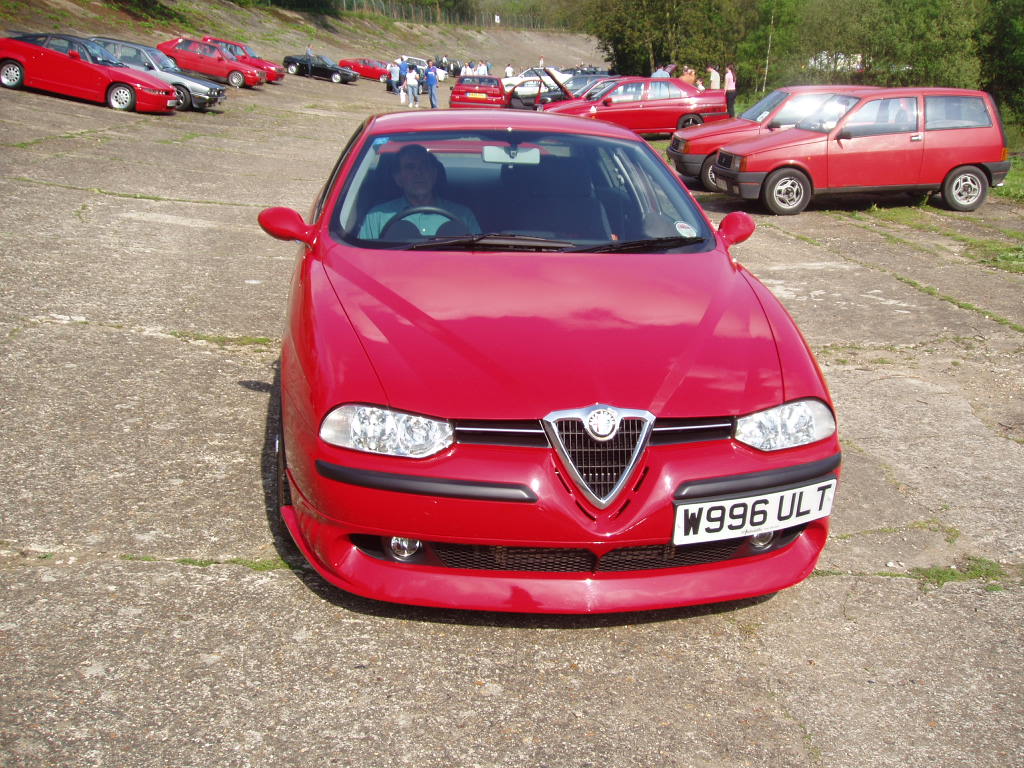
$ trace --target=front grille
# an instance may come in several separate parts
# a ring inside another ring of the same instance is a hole
[[[468,444],[525,446],[548,448],[549,443],[540,422],[534,420],[502,421],[480,420],[458,420],[453,423],[456,442]],[[732,417],[720,418],[660,418],[655,421],[650,440],[651,445],[672,445],[713,440],[730,439],[734,424]]]
[[[646,423],[640,418],[623,418],[614,437],[606,441],[595,440],[586,432],[582,419],[560,419],[556,424],[559,437],[566,453],[582,480],[598,498],[604,499],[610,496],[626,470],[631,467],[635,450],[645,431]]]
[[[717,164],[725,168],[731,168],[734,158],[734,156],[728,153],[719,150],[717,157]]]
[[[558,573],[612,572],[640,571],[675,568],[711,563],[746,556],[745,538],[684,546],[656,545],[615,549],[600,557],[586,549],[483,546],[440,543],[431,543],[430,547],[445,567],[456,569],[499,570]]]

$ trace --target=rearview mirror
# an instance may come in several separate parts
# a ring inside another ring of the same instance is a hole
[[[541,156],[539,148],[521,149],[514,147],[507,147],[491,145],[484,145],[482,155],[483,161],[487,163],[522,165],[540,165]]]

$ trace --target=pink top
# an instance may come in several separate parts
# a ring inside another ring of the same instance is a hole
[[[735,76],[731,70],[727,70],[725,74],[725,90],[736,90],[736,80]]]

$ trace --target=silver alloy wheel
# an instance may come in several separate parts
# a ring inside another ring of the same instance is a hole
[[[331,78],[332,82],[336,83],[340,82],[342,77],[340,73],[334,72],[336,73],[332,73]]]
[[[238,71],[232,71],[228,77],[228,83],[235,88],[241,88],[245,82],[245,78],[242,72]]]
[[[191,95],[187,89],[182,85],[175,85],[176,99],[176,109],[181,110],[189,110],[192,106],[192,102]]]
[[[956,202],[962,206],[971,206],[978,200],[982,193],[982,188],[976,175],[970,172],[966,172],[957,176],[953,182],[951,191],[952,195]]]
[[[0,68],[0,84],[8,88],[16,88],[21,85],[23,78],[23,70],[20,64],[12,61],[9,61]]]
[[[780,208],[787,209],[797,208],[802,202],[804,197],[804,189],[798,180],[791,176],[787,176],[779,180],[774,186],[771,191],[772,197]]]
[[[130,87],[125,85],[115,85],[110,90],[108,94],[108,103],[111,108],[124,111],[130,110],[134,105],[134,93]]]
[[[296,64],[289,64],[287,67],[287,72],[290,74],[296,74],[298,68]]]

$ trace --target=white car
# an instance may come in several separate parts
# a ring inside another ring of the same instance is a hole
[[[571,74],[562,72],[552,67],[534,67],[523,71],[519,74],[512,77],[502,78],[502,83],[506,92],[510,90],[520,83],[525,80],[539,81],[542,80],[550,82],[552,88],[556,85],[550,79],[555,78],[560,82],[564,82],[570,78]],[[538,86],[534,85],[532,95],[536,95],[537,87]],[[529,89],[524,92],[524,95],[530,95]]]
[[[405,56],[405,58],[409,64],[414,64],[421,76],[425,73],[427,66],[427,60],[420,57],[412,56]],[[443,67],[438,66],[436,67],[439,82],[445,80],[448,74]]]

